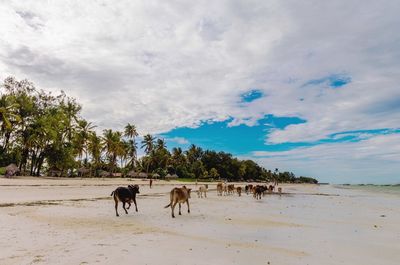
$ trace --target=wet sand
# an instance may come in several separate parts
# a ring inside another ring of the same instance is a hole
[[[200,199],[194,192],[191,199],[191,213],[187,214],[187,205],[182,205],[182,215],[172,219],[169,210],[163,207],[169,203],[168,191],[174,186],[181,186],[183,183],[156,181],[153,189],[149,189],[147,181],[119,179],[74,179],[26,178],[8,179],[0,178],[0,264],[219,264],[287,264],[398,264],[400,259],[400,197],[395,195],[340,188],[331,186],[303,185],[282,185],[285,195],[267,195],[257,202],[251,195],[217,196],[215,191],[211,190],[206,198]],[[131,208],[127,216],[119,205],[120,218],[115,216],[114,202],[110,194],[117,186],[125,186],[129,184],[139,184],[141,191],[138,201],[138,214]],[[187,183],[191,188],[196,189],[194,183]]]

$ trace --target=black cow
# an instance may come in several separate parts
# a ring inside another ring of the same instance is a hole
[[[121,201],[123,205],[123,208],[125,211],[127,215],[128,213],[127,209],[128,209],[130,208],[132,200],[134,203],[136,212],[138,211],[137,207],[136,198],[136,194],[140,194],[138,185],[128,185],[128,187],[118,187],[116,190],[112,192],[110,196],[114,196],[115,206],[116,216],[118,217],[119,215],[117,209],[118,205],[118,201]],[[128,203],[128,208],[126,209],[125,207],[125,203]]]
[[[267,189],[267,187],[259,185],[258,185],[254,188],[254,192],[253,194],[254,198],[259,199],[261,199],[262,194],[263,196],[264,191],[268,190]]]

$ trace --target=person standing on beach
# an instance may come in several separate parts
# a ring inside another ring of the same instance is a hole
[[[152,188],[152,182],[153,182],[152,178],[150,178],[149,183],[150,188]]]

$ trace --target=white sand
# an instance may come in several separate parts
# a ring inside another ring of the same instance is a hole
[[[249,195],[217,197],[215,191],[210,191],[207,199],[199,199],[196,194],[192,194],[191,213],[187,213],[186,204],[182,208],[183,215],[172,219],[169,210],[162,208],[169,203],[167,193],[174,185],[157,181],[155,187],[150,190],[146,182],[117,179],[72,179],[64,180],[23,178],[15,179],[0,178],[0,254],[0,264],[197,264],[302,264],[400,264],[400,197],[346,189],[338,189],[331,186],[299,185],[283,185],[284,191],[289,193],[281,197],[277,195],[266,196],[259,202]],[[138,199],[138,214],[131,209],[127,216],[119,207],[120,218],[115,217],[114,203],[110,194],[117,186],[140,182],[142,191]]]

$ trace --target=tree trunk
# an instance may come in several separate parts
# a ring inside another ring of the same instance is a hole
[[[12,133],[8,130],[6,130],[5,137],[4,146],[3,144],[3,149],[5,152],[6,154],[7,152],[8,147],[11,134]]]
[[[36,152],[33,152],[31,160],[31,164],[30,175],[33,176],[34,172],[34,166],[36,162]]]
[[[38,161],[36,169],[36,176],[40,176],[41,167],[42,167],[44,161],[45,155],[44,157],[44,152],[41,152],[40,154],[37,163]]]

